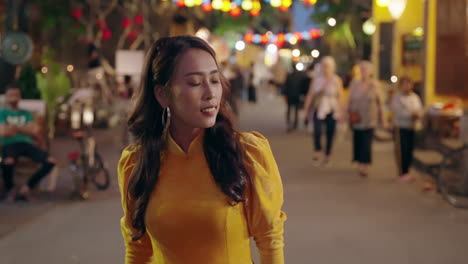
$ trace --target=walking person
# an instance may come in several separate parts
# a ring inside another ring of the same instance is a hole
[[[0,139],[2,150],[2,160],[1,165],[4,182],[4,186],[7,192],[6,202],[14,202],[17,197],[23,197],[30,202],[34,200],[32,191],[40,182],[55,166],[56,160],[47,153],[33,144],[34,139],[38,137],[39,127],[34,123],[32,112],[20,109],[19,104],[21,97],[21,92],[18,85],[14,84],[7,87],[5,98],[7,107],[0,109]],[[32,175],[28,182],[16,189],[14,185],[14,170],[18,157],[26,157],[31,159],[36,162],[41,163],[42,167]]]
[[[257,101],[257,90],[254,83],[255,75],[255,70],[254,63],[252,63],[250,67],[250,69],[248,79],[248,85],[247,89],[248,95],[248,101],[252,103],[256,103]]]
[[[402,182],[410,182],[414,179],[409,172],[413,158],[414,142],[415,130],[423,115],[423,108],[422,103],[418,95],[413,91],[414,83],[407,77],[402,77],[400,80],[400,91],[395,94],[392,100],[392,109],[395,135],[394,137],[395,141],[395,148],[396,158],[399,170],[399,176],[398,180]]]
[[[329,56],[325,56],[320,63],[320,73],[311,84],[312,85],[308,91],[305,101],[304,109],[305,113],[305,118],[309,119],[309,113],[312,115],[314,131],[314,146],[315,152],[313,158],[314,165],[318,165],[322,163],[325,165],[329,164],[331,152],[335,135],[337,122],[342,116],[340,104],[343,92],[343,87],[341,79],[336,73],[336,64],[334,59]],[[322,138],[322,128],[326,127],[326,145],[323,157],[322,155],[322,146],[321,142]]]
[[[302,91],[304,90],[302,86],[304,83],[304,81],[307,77],[305,73],[297,70],[294,66],[291,72],[287,75],[286,80],[283,86],[283,91],[282,93],[285,98],[287,104],[286,119],[287,129],[287,133],[297,129],[298,125],[298,117],[300,105],[300,99]],[[291,114],[294,116],[291,118]]]
[[[348,106],[348,112],[349,120],[353,133],[353,161],[358,162],[358,172],[363,177],[368,177],[368,167],[372,162],[372,149],[373,133],[379,122],[386,128],[387,124],[384,114],[384,103],[383,94],[378,81],[373,78],[373,65],[367,61],[363,61],[359,63],[360,74],[360,78],[352,81],[350,85],[350,92]]]
[[[286,216],[281,209],[283,201],[283,189],[278,169],[267,139],[257,132],[241,133],[233,129],[233,118],[226,101],[229,87],[220,73],[212,48],[203,40],[190,35],[159,39],[148,52],[143,70],[142,87],[137,91],[135,108],[128,120],[129,126],[136,139],[136,144],[125,149],[119,162],[118,173],[124,215],[120,222],[126,248],[126,264],[159,263],[175,264],[240,263],[252,263],[250,237],[254,237],[260,256],[260,264],[283,264],[283,226]]]

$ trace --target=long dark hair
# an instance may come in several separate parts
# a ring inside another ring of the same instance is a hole
[[[154,87],[160,86],[167,90],[170,86],[172,74],[179,63],[177,59],[189,49],[195,48],[206,51],[216,60],[215,52],[206,42],[198,38],[190,36],[180,36],[159,39],[147,53],[141,81],[141,86],[135,97],[135,107],[128,120],[129,129],[133,134],[140,149],[137,153],[136,163],[129,180],[126,196],[127,206],[131,216],[132,227],[137,231],[132,235],[133,240],[139,240],[146,231],[144,218],[150,196],[158,181],[161,164],[161,155],[164,150],[165,143],[163,138],[164,128],[162,124],[163,108],[156,99],[154,93]],[[225,100],[229,95],[229,84],[222,76],[221,81],[223,92],[219,112],[214,126],[206,129],[203,141],[204,153],[211,172],[218,186],[227,197],[231,205],[244,201],[245,190],[250,178],[244,164],[244,151],[241,146],[239,135],[233,124],[233,115]]]

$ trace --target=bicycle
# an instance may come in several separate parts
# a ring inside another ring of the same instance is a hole
[[[102,191],[108,189],[110,182],[110,174],[108,170],[105,166],[101,155],[97,152],[95,138],[90,133],[86,133],[83,131],[76,131],[71,135],[78,141],[80,148],[80,152],[73,152],[69,154],[70,166],[69,168],[73,177],[75,188],[72,197],[77,197],[82,200],[85,200],[89,198],[89,191],[88,186],[90,182],[94,183],[97,190]]]
[[[440,165],[437,177],[437,186],[439,191],[448,203],[457,208],[461,208],[468,209],[468,144],[464,143],[462,146],[450,151],[445,155]]]

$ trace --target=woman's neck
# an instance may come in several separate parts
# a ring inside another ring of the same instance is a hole
[[[170,128],[169,129],[170,134],[178,146],[186,153],[188,153],[189,148],[192,141],[198,136],[202,129],[198,128],[191,128],[185,127],[175,124],[171,124]]]

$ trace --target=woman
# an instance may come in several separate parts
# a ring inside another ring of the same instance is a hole
[[[400,78],[400,86],[401,90],[393,96],[392,103],[393,118],[395,129],[395,152],[400,174],[398,180],[402,182],[410,182],[414,179],[409,173],[409,169],[411,165],[413,157],[414,141],[414,137],[415,129],[423,114],[423,109],[421,101],[418,95],[413,92],[414,83],[407,77]]]
[[[313,160],[316,165],[320,163],[322,149],[321,144],[322,126],[325,125],[326,129],[326,143],[325,154],[323,158],[323,164],[327,165],[329,162],[334,137],[336,128],[336,121],[341,117],[340,106],[343,90],[342,82],[339,76],[335,74],[336,66],[334,59],[329,56],[325,56],[320,63],[320,73],[312,83],[306,97],[304,108],[305,112],[305,118],[308,119],[310,115],[307,113],[312,113],[313,117],[314,137],[315,154],[314,155]]]
[[[164,263],[169,264],[204,263],[252,263],[250,248],[250,236],[254,237],[263,263],[283,264],[283,223],[286,217],[281,208],[283,201],[282,183],[275,161],[267,140],[258,133],[240,133],[233,129],[232,114],[227,106],[228,88],[227,82],[220,74],[213,50],[201,39],[189,36],[159,39],[147,54],[141,89],[137,91],[135,108],[128,121],[130,129],[136,139],[136,144],[125,148],[118,166],[119,182],[124,213],[121,223],[126,249],[126,263]]]
[[[364,177],[368,177],[368,167],[372,161],[371,149],[373,136],[373,132],[380,120],[384,128],[388,127],[384,117],[383,94],[377,81],[373,78],[372,65],[369,61],[363,61],[359,64],[360,72],[360,79],[353,80],[350,85],[350,93],[348,107],[350,125],[353,131],[353,161],[359,162],[358,170],[360,175]]]

